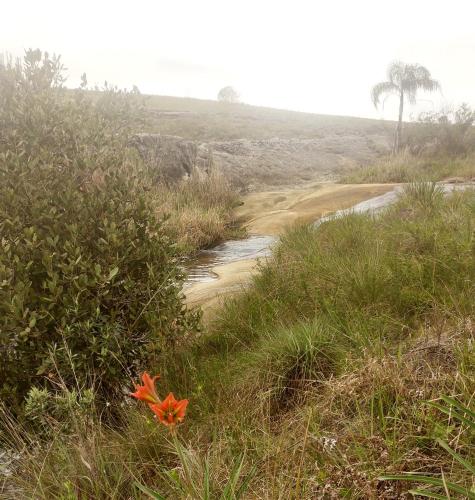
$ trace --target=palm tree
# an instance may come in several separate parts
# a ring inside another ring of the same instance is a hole
[[[395,135],[393,152],[397,152],[400,148],[402,127],[403,112],[405,99],[411,104],[415,104],[417,92],[419,89],[431,92],[441,89],[438,81],[432,79],[429,70],[423,66],[418,64],[406,64],[400,61],[395,61],[389,67],[387,72],[388,80],[377,84],[372,89],[371,94],[374,105],[377,107],[383,94],[390,95],[397,95],[399,98],[399,117]]]

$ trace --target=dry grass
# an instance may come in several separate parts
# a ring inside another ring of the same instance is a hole
[[[452,178],[457,178],[461,180],[470,180],[475,178],[475,158],[473,154],[467,156],[451,157],[437,157],[417,156],[404,152],[401,154],[378,161],[374,164],[355,169],[348,170],[341,178],[341,183],[392,183],[422,181],[439,181]]]
[[[208,174],[195,169],[190,177],[171,187],[163,185],[158,188],[156,198],[158,214],[168,216],[165,225],[169,230],[173,239],[184,253],[189,253],[212,245],[239,234],[239,230],[233,218],[233,209],[239,202],[239,197],[218,169],[212,168]]]

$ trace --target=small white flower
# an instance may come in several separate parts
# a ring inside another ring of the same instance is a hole
[[[324,436],[320,438],[320,442],[323,446],[323,450],[327,452],[332,452],[335,447],[337,442],[337,438],[327,437],[329,436]]]
[[[422,398],[424,395],[424,390],[422,389],[417,389],[415,392],[415,396],[419,398]]]

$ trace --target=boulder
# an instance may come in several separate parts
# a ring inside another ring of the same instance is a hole
[[[141,133],[133,136],[131,143],[138,151],[144,161],[156,174],[157,181],[176,182],[189,177],[195,168],[208,172],[212,164],[212,156],[206,145],[199,145],[193,141],[176,136],[168,135]]]

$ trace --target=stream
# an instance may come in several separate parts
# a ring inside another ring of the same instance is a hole
[[[212,272],[212,268],[216,266],[244,260],[270,256],[272,245],[277,241],[278,237],[274,236],[267,236],[255,235],[239,240],[229,240],[211,249],[204,250],[200,251],[193,261],[191,265],[186,268],[187,274],[187,279],[185,283],[185,289],[195,283],[200,283],[212,281],[218,278],[216,274]]]
[[[211,270],[216,266],[249,259],[253,259],[270,256],[272,251],[272,245],[278,241],[278,236],[252,235],[246,238],[238,240],[230,240],[210,249],[200,251],[193,261],[186,266],[187,277],[184,287],[185,291],[194,284],[214,281],[219,277]],[[397,186],[395,189],[384,194],[360,202],[349,208],[337,211],[325,216],[321,217],[314,222],[314,226],[317,227],[324,222],[353,213],[374,213],[396,202],[403,189],[402,186]],[[438,184],[446,194],[454,191],[463,190],[469,187],[474,187],[473,183],[459,184]]]

